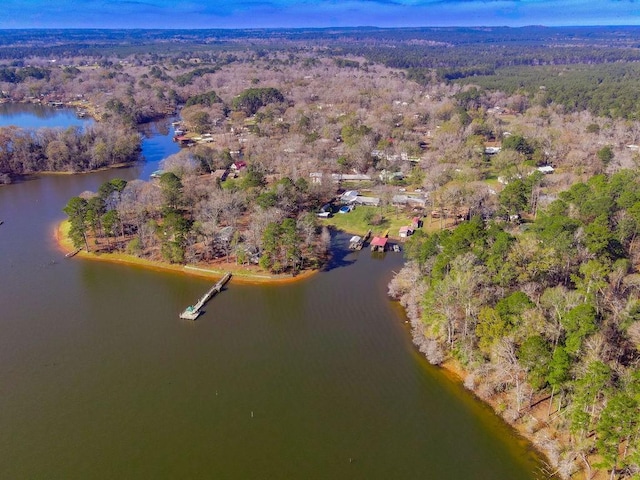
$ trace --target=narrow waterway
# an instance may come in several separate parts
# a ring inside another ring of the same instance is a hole
[[[85,175],[44,177],[0,188],[0,322],[0,479],[71,478],[289,479],[293,478],[396,479],[544,479],[535,455],[498,418],[414,352],[401,310],[386,297],[386,283],[403,262],[399,253],[373,257],[369,251],[348,252],[346,235],[334,237],[335,258],[326,271],[298,283],[285,286],[248,286],[233,283],[205,307],[205,313],[195,322],[178,320],[178,313],[210,287],[207,280],[75,258],[65,260],[52,239],[53,226],[65,216],[61,210],[70,196],[96,188],[109,177],[145,178],[175,145],[158,133],[149,135],[144,151],[150,163],[126,169]]]

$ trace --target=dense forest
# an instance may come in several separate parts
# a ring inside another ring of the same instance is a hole
[[[477,216],[453,230],[414,236],[406,245],[407,266],[392,281],[389,292],[403,302],[412,321],[419,347],[434,364],[452,355],[470,372],[465,383],[482,398],[496,404],[510,422],[525,421],[537,444],[558,463],[561,475],[567,477],[580,465],[590,471],[594,467],[611,470],[611,478],[632,477],[640,471],[640,367],[640,284],[636,266],[640,260],[638,237],[640,230],[640,179],[637,170],[621,170],[611,175],[597,175],[560,193],[537,217],[518,226],[484,221]],[[546,431],[545,424],[570,433],[568,448],[564,448]],[[532,413],[544,401],[544,412]],[[501,194],[502,203],[509,200]],[[530,190],[520,192],[526,197]]]
[[[102,123],[83,129],[79,128],[24,130],[13,127],[0,128],[0,184],[10,181],[9,176],[31,174],[43,171],[64,171],[83,172],[120,164],[133,162],[139,160],[140,146],[140,138],[138,134],[113,124]]]
[[[554,28],[480,28],[145,31],[4,31],[0,36],[0,95],[3,102],[62,103],[92,114],[97,123],[89,129],[27,131],[0,128],[0,176],[5,183],[22,174],[46,170],[84,171],[138,158],[140,124],[179,115],[181,152],[166,159],[156,179],[106,182],[97,192],[81,192],[66,205],[73,243],[88,250],[115,251],[176,263],[235,262],[289,275],[323,264],[329,241],[326,222],[315,214],[346,190],[358,190],[378,199],[379,206],[358,206],[358,213],[376,229],[392,218],[420,216],[423,224],[403,246],[408,263],[390,284],[390,293],[406,307],[417,345],[433,364],[456,362],[465,369],[465,384],[529,437],[544,452],[558,475],[566,479],[578,472],[634,479],[640,474],[638,403],[640,399],[640,293],[638,280],[640,216],[640,129],[637,93],[640,28]],[[331,179],[352,174],[360,180],[337,183]]]
[[[257,264],[268,272],[294,274],[306,269],[319,267],[327,255],[330,239],[328,230],[319,226],[315,215],[310,212],[310,206],[325,202],[322,189],[312,188],[302,179],[294,183],[286,177],[267,187],[263,173],[253,167],[236,183],[223,189],[208,175],[203,176],[195,165],[183,167],[180,178],[172,171],[164,172],[156,182],[112,180],[103,184],[97,192],[86,192],[70,199],[64,210],[70,220],[69,236],[76,247],[92,251],[122,252],[136,256],[173,263],[205,264],[217,258],[243,265]]]

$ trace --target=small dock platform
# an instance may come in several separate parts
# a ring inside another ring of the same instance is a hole
[[[359,250],[361,249],[364,242],[363,241],[362,237],[355,235],[351,237],[349,247],[350,250]]]
[[[179,316],[181,319],[194,320],[200,315],[202,307],[217,293],[219,293],[223,287],[230,279],[232,275],[229,271],[224,276],[203,295],[196,304],[188,306]]]
[[[349,248],[352,250],[360,250],[362,249],[365,242],[368,241],[371,235],[372,231],[370,229],[365,236],[361,237],[356,235],[351,238]]]

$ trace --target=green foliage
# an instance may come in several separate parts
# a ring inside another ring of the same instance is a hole
[[[162,243],[161,248],[161,253],[164,260],[170,263],[184,263],[184,257],[185,251],[184,247],[177,242],[173,241]]]
[[[263,187],[266,183],[264,174],[256,165],[250,164],[247,168],[245,173],[242,178],[240,182],[242,189],[246,190],[246,189]]]
[[[595,260],[590,260],[579,265],[578,273],[571,275],[571,279],[575,286],[576,291],[580,293],[584,299],[585,303],[595,304],[595,298],[607,287],[607,277],[610,271],[608,264]]]
[[[127,112],[127,108],[126,107],[122,101],[118,99],[111,99],[106,102],[105,107],[108,111],[121,115]]]
[[[532,229],[536,234],[545,244],[553,247],[559,252],[573,253],[576,245],[575,236],[576,231],[580,228],[581,222],[564,215],[563,210],[556,214],[554,210],[561,205],[565,205],[558,201],[556,201],[547,212],[543,212],[539,217],[537,221],[533,224]]]
[[[535,149],[534,145],[524,137],[517,134],[513,134],[504,139],[502,143],[502,148],[508,150],[514,150],[528,157],[532,155]]]
[[[506,215],[514,215],[522,213],[528,209],[529,201],[529,190],[526,185],[525,182],[520,179],[515,179],[507,184],[499,194],[499,202]]]
[[[488,307],[483,307],[478,314],[478,320],[475,331],[478,341],[478,346],[480,350],[487,354],[491,354],[491,349],[496,341],[508,335],[512,331],[513,326],[507,319],[502,317],[495,309]]]
[[[586,133],[599,134],[600,132],[600,127],[598,124],[594,123],[590,124],[589,124],[586,129]]]
[[[518,350],[518,359],[521,365],[527,370],[529,382],[534,389],[540,390],[547,384],[550,368],[552,362],[550,345],[541,335],[535,335],[526,339],[520,346]]]
[[[88,227],[87,217],[88,205],[87,201],[83,198],[79,197],[72,197],[63,209],[64,212],[68,215],[70,224],[69,236],[76,248],[80,248],[84,245],[88,251],[89,249],[86,236]]]
[[[446,273],[452,260],[457,256],[473,250],[480,252],[484,250],[486,236],[484,226],[480,217],[474,217],[469,221],[462,222],[451,234],[447,231],[442,232],[439,239],[442,252],[437,257],[432,270],[434,278],[442,278]]]
[[[303,193],[307,193],[309,190],[309,184],[308,182],[305,178],[301,177],[296,180],[295,185],[296,189],[300,192]]]
[[[611,379],[611,370],[609,366],[600,361],[593,361],[588,364],[584,374],[575,380],[574,387],[573,402],[571,408],[571,431],[575,433],[581,432],[584,434],[590,430],[594,417],[595,412],[593,408],[596,402],[603,398],[606,392]]]
[[[349,122],[341,128],[341,136],[344,142],[347,146],[351,147],[357,144],[359,140],[370,133],[371,133],[372,129],[366,125]]]
[[[427,260],[433,257],[439,253],[439,238],[437,234],[428,235],[422,230],[417,230],[406,242],[404,248],[404,255],[409,260],[416,261],[421,266],[425,264]],[[370,215],[374,215],[372,211]]]
[[[512,93],[525,91],[531,95],[538,93],[540,85],[545,85],[544,96],[546,103],[562,104],[569,111],[589,110],[596,116],[632,119],[640,119],[640,80],[640,66],[635,62],[623,62],[615,64],[594,65],[592,58],[584,64],[540,67],[512,67],[502,68],[484,75],[474,77],[468,81],[490,90],[500,90]],[[589,125],[590,133],[596,133],[598,129]],[[596,54],[594,50],[588,49],[591,54]]]
[[[550,361],[548,374],[546,379],[550,386],[552,386],[554,390],[561,390],[569,379],[570,377],[570,369],[572,365],[571,358],[563,347],[559,346],[554,351]]]
[[[589,304],[581,304],[572,309],[562,318],[561,323],[566,332],[565,349],[570,354],[577,354],[580,350],[584,338],[593,333],[597,330],[597,317],[595,308]]]
[[[262,253],[259,263],[262,268],[269,270],[274,273],[279,273],[283,271],[291,271],[294,275],[302,266],[303,258],[300,247],[302,240],[297,230],[296,223],[294,219],[288,218],[279,223],[275,222],[269,223],[265,229],[262,238]]]
[[[497,275],[503,267],[510,249],[515,239],[509,234],[494,224],[487,230],[488,236],[487,242],[490,246],[488,251],[486,251],[486,265],[493,276]]]
[[[475,109],[480,105],[481,93],[475,86],[465,90],[454,95],[454,97],[458,103],[464,110]]]
[[[452,357],[491,364],[478,371],[512,372],[514,353],[523,374],[517,381],[524,381],[536,391],[551,393],[553,404],[569,423],[580,444],[597,454],[602,451],[602,466],[614,470],[637,467],[640,455],[635,444],[628,443],[631,454],[623,455],[618,447],[639,435],[637,410],[640,399],[640,386],[632,381],[637,355],[637,342],[628,342],[624,336],[638,336],[634,326],[638,320],[637,293],[634,286],[638,276],[630,250],[640,226],[640,181],[636,172],[622,170],[610,176],[597,175],[566,190],[522,230],[511,236],[499,225],[480,221],[464,222],[454,230],[427,235],[417,234],[405,243],[405,253],[426,275],[421,284],[426,290],[420,304],[426,335],[439,341]],[[505,398],[516,395],[513,374],[499,380],[486,379],[491,388],[505,389]],[[522,195],[538,180],[526,178],[513,190]],[[637,388],[632,395],[627,384]],[[533,292],[531,299],[524,292]]]
[[[119,194],[123,191],[127,184],[125,180],[117,178],[103,183],[98,190],[98,196],[103,202],[107,202],[113,194]]]
[[[116,236],[116,228],[119,224],[120,221],[118,213],[116,210],[109,210],[103,215],[101,219],[104,230],[107,236]]]
[[[211,127],[211,121],[210,117],[208,113],[204,111],[199,111],[192,114],[189,119],[195,133],[201,134],[207,132]]]
[[[160,178],[160,185],[165,202],[165,205],[171,209],[175,209],[182,203],[182,183],[179,177],[172,172],[164,172]]]
[[[523,291],[516,291],[498,301],[495,308],[498,314],[507,319],[510,323],[515,325],[519,316],[527,309],[534,307],[533,303]]]
[[[153,65],[150,70],[149,72],[149,76],[153,78],[160,79],[166,79],[166,76],[160,67],[156,65]]]
[[[284,97],[278,89],[271,87],[265,87],[261,88],[249,88],[233,99],[232,108],[237,111],[240,110],[244,111],[248,115],[253,115],[262,107],[271,103],[275,103],[284,102]]]
[[[158,225],[158,235],[161,241],[161,253],[164,259],[171,263],[184,263],[185,257],[185,247],[186,239],[191,227],[191,222],[183,215],[179,212],[175,210],[166,210],[164,216],[163,222]]]
[[[187,107],[195,105],[200,105],[209,107],[217,103],[221,103],[222,101],[215,91],[211,90],[211,91],[189,97],[186,102]]]
[[[334,63],[340,68],[353,68],[358,69],[360,68],[360,64],[358,61],[345,59],[343,58],[334,58]]]
[[[126,253],[130,255],[139,256],[142,252],[142,245],[140,240],[137,236],[127,243],[126,252]]]
[[[585,227],[585,244],[589,251],[601,258],[606,258],[614,260],[623,256],[624,252],[622,247],[609,223],[608,219],[605,215],[601,215]]]
[[[610,145],[607,145],[603,147],[597,152],[597,157],[602,161],[604,165],[608,165],[614,157],[614,154],[612,149]]]
[[[265,209],[276,205],[278,199],[277,194],[273,191],[268,191],[260,194],[256,199],[256,203]]]
[[[632,439],[637,439],[640,432],[640,418],[638,414],[640,405],[637,398],[625,391],[621,391],[608,400],[596,427],[598,438],[596,443],[599,453],[602,457],[601,465],[607,469],[628,468],[634,461],[620,452],[620,446],[625,445]]]
[[[20,68],[5,67],[0,67],[0,82],[15,83],[20,83],[24,81],[29,77],[38,80],[49,79],[50,71],[43,68],[31,66]]]
[[[192,83],[195,78],[203,76],[210,73],[214,73],[219,69],[216,67],[203,67],[201,68],[195,69],[187,73],[178,76],[175,80],[178,85],[182,87],[186,86]]]

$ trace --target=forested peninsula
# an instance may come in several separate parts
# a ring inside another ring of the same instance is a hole
[[[330,243],[329,226],[360,234],[371,231],[401,244],[407,263],[389,284],[389,293],[405,307],[417,347],[432,364],[460,367],[464,385],[528,437],[550,462],[549,472],[563,478],[637,478],[640,473],[640,251],[637,238],[640,227],[640,89],[638,71],[640,29],[632,27],[600,28],[529,28],[501,28],[185,31],[98,31],[79,36],[50,31],[11,31],[0,41],[0,88],[3,102],[80,103],[98,122],[86,131],[27,132],[0,128],[0,177],[8,183],[22,174],[46,170],[82,171],[137,158],[138,126],[152,120],[178,116],[175,140],[182,146],[149,181],[108,181],[95,192],[80,192],[66,204],[72,242],[86,251],[121,252],[174,265],[253,265],[267,272],[292,276],[324,265]]]

